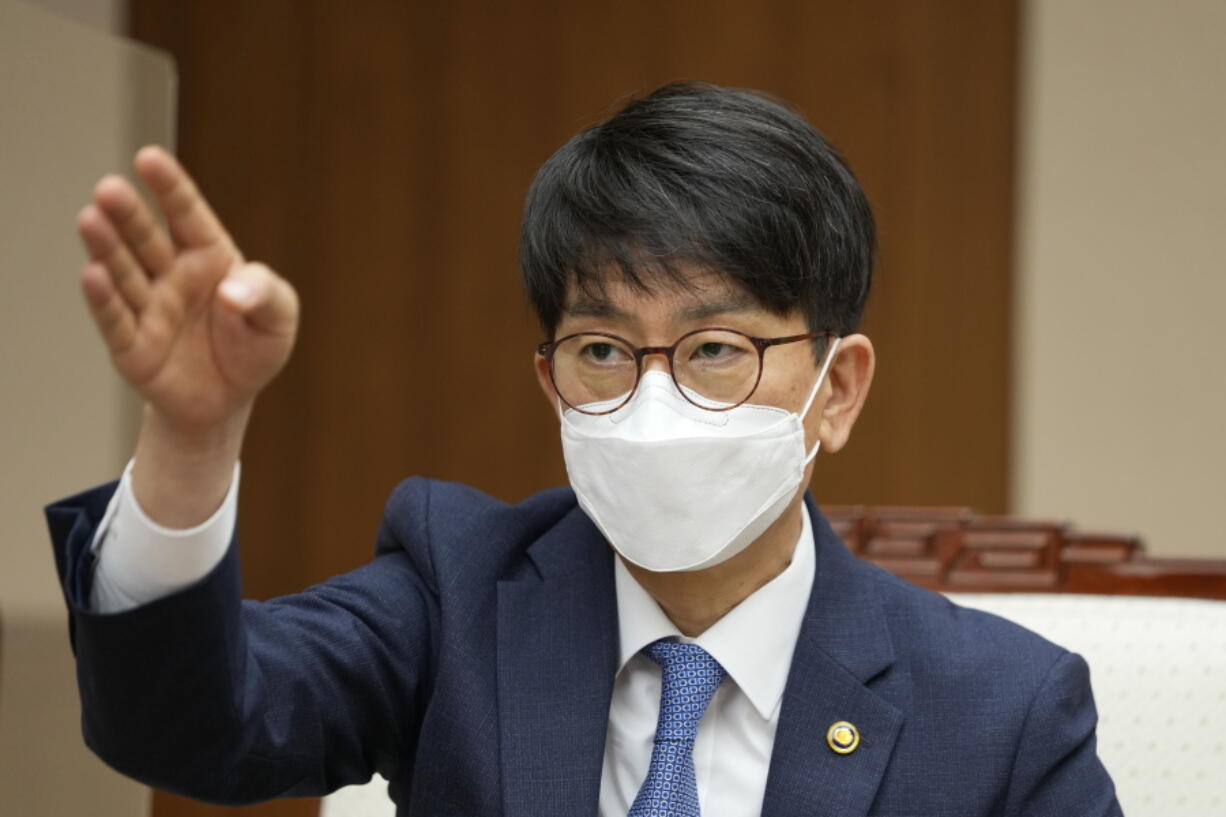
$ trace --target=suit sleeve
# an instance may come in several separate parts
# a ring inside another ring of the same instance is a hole
[[[1116,799],[1113,782],[1097,756],[1096,747],[1097,714],[1091,690],[1088,665],[1078,654],[1066,653],[1051,667],[1030,706],[1015,760],[1009,785],[1005,813],[1009,817],[1066,817],[1074,814],[1080,817],[1118,817],[1123,814]]]
[[[345,784],[367,781],[373,772],[400,773],[411,760],[432,669],[438,605],[427,580],[404,549],[385,549],[373,562],[304,592],[265,603],[241,601],[237,546],[233,541],[223,560],[202,580],[168,596],[121,613],[106,615],[89,611],[93,534],[115,486],[111,484],[49,506],[47,515],[68,608],[82,707],[83,734],[87,745],[116,770],[153,786],[210,802],[237,805],[278,797],[320,795]]]

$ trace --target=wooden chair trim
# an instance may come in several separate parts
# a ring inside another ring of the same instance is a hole
[[[1042,592],[1165,596],[1226,599],[1226,560],[1149,558],[1137,536],[1077,531],[1066,523],[980,515],[961,507],[830,506],[822,509],[835,531],[855,554],[915,584],[941,592]]]

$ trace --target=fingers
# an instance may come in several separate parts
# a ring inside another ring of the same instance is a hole
[[[108,269],[97,261],[89,263],[83,268],[80,279],[82,290],[93,318],[112,355],[117,356],[128,350],[135,341],[137,329],[136,318],[128,304],[118,291]]]
[[[78,231],[91,259],[99,264],[109,276],[117,293],[135,313],[139,313],[145,308],[151,296],[149,282],[144,271],[138,264],[121,239],[111,222],[96,205],[89,205],[78,215]]]
[[[233,246],[228,235],[191,178],[174,157],[161,147],[147,146],[137,153],[134,163],[137,173],[153,193],[167,220],[174,241],[183,247],[197,248],[219,243]]]
[[[97,184],[94,193],[95,203],[109,219],[130,251],[153,278],[168,271],[173,262],[175,253],[173,245],[163,228],[158,224],[148,206],[129,182],[118,176],[106,176]]]
[[[278,276],[262,263],[248,263],[234,267],[218,287],[219,296],[226,305],[243,316],[249,325],[258,330],[274,334],[292,334],[297,328],[299,304],[296,292],[286,280]]]

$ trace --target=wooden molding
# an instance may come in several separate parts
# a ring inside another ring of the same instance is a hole
[[[1054,592],[1188,597],[1226,599],[1226,560],[1176,559],[1150,559],[1135,536],[1077,531],[1066,523],[977,515],[968,508],[940,507],[831,506],[822,509],[835,531],[856,555],[918,585],[941,592]]]

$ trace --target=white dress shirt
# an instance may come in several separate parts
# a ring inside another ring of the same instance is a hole
[[[802,530],[788,567],[695,639],[684,637],[618,558],[614,560],[619,630],[620,658],[611,701],[599,799],[599,817],[625,817],[646,776],[649,766],[661,696],[661,672],[658,665],[640,651],[662,637],[700,645],[724,667],[727,674],[700,723],[693,754],[700,805],[704,817],[745,817],[760,814],[785,684],[814,579],[815,559],[811,521],[802,506]],[[98,558],[91,596],[92,608],[101,613],[119,613],[180,590],[203,578],[223,557],[231,539],[237,514],[238,467],[222,506],[204,523],[188,530],[170,530],[149,520],[132,493],[129,463],[92,544]]]
[[[221,505],[208,520],[190,529],[172,529],[157,524],[147,516],[136,500],[131,487],[132,462],[129,462],[96,532],[92,547],[97,560],[91,592],[90,607],[99,613],[117,613],[137,607],[187,587],[204,577],[220,562],[229,547],[237,517],[237,500],[240,466],[236,464],[231,484]]]
[[[701,813],[706,817],[744,817],[760,814],[784,688],[813,583],[815,559],[811,521],[802,505],[802,530],[788,568],[743,601],[697,638],[684,637],[652,598],[636,581],[618,558],[615,563],[620,646],[620,660],[611,702],[599,802],[599,817],[625,817],[647,775],[658,717],[661,692],[661,667],[639,651],[660,638],[674,637],[678,641],[698,644],[722,665],[727,673],[699,725],[693,756]]]

